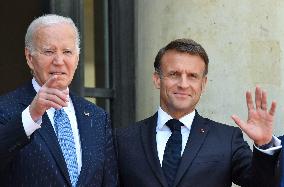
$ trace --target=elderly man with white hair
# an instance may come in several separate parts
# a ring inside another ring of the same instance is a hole
[[[0,97],[0,186],[25,186],[30,187],[37,186],[104,186],[108,187],[117,186],[117,166],[109,118],[107,113],[95,105],[69,91],[68,87],[72,80],[79,61],[80,43],[78,29],[70,18],[56,15],[44,15],[34,20],[28,28],[25,39],[25,56],[33,77],[27,84],[5,95]]]

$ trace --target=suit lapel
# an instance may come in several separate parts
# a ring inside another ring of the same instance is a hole
[[[78,96],[71,96],[74,107],[76,115],[79,132],[80,136],[80,140],[82,156],[82,166],[81,170],[77,184],[79,185],[77,186],[84,186],[84,183],[88,181],[88,178],[92,178],[94,176],[95,168],[94,170],[95,165],[94,164],[90,164],[91,160],[95,160],[94,155],[97,155],[96,151],[96,147],[94,143],[94,137],[96,137],[94,129],[94,122],[95,114],[91,106],[89,105],[84,105]]]
[[[42,137],[51,153],[53,156],[57,164],[59,169],[62,173],[65,178],[69,183],[71,186],[71,184],[66,164],[58,142],[54,130],[50,121],[46,112],[42,117],[42,123],[41,128],[36,131],[35,133],[37,133]],[[25,86],[23,88],[22,93],[22,97],[19,102],[23,105],[24,109],[31,103],[36,94],[36,92],[33,87],[31,82],[30,82]]]
[[[167,187],[168,185],[165,177],[162,170],[158,156],[157,150],[156,137],[156,132],[157,116],[157,112],[155,115],[151,117],[147,120],[145,122],[140,128],[141,129],[141,133],[142,145],[143,145],[147,160],[148,160],[149,164],[153,171],[155,175],[163,186]]]
[[[59,168],[63,174],[66,180],[71,185],[70,177],[69,176],[67,166],[60,147],[55,133],[52,125],[47,114],[48,113],[45,113],[42,118],[42,123],[41,127],[37,132],[41,135],[54,158]]]
[[[94,125],[93,122],[94,114],[93,110],[90,105],[86,105],[82,104],[79,97],[70,94],[75,111],[79,133],[80,139],[82,158],[82,164],[81,171],[78,178],[77,184],[84,186],[84,184],[89,178],[93,177],[95,171],[94,169],[94,164],[90,164],[90,161],[94,159],[93,155],[96,155],[96,149],[93,143],[94,139],[94,133],[92,126]],[[45,128],[41,128],[40,134],[41,134],[47,143],[50,150],[54,156],[56,161],[58,164],[60,169],[64,175],[71,187],[71,183],[67,167],[56,136],[54,130],[50,121],[47,114],[45,114],[42,119],[48,123]]]
[[[178,184],[182,177],[190,166],[198,153],[209,131],[210,127],[202,117],[196,112],[196,114],[194,119],[192,125],[189,137],[185,148],[177,174],[174,185],[175,186]]]

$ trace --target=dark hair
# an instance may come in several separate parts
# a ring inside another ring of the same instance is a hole
[[[171,51],[171,50],[183,53],[187,53],[189,54],[198,56],[202,58],[205,64],[205,68],[204,75],[207,75],[208,71],[208,65],[209,61],[208,56],[204,48],[199,44],[193,40],[189,39],[177,39],[173,41],[172,41],[164,47],[160,49],[158,53],[155,58],[154,65],[155,70],[156,72],[160,72],[161,60],[163,56],[167,51]]]

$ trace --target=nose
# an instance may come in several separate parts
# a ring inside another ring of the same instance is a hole
[[[53,64],[60,65],[64,64],[64,58],[62,54],[58,53],[54,56],[53,60]]]
[[[190,83],[188,79],[186,74],[183,74],[180,78],[178,82],[178,86],[182,88],[185,88],[189,87]]]

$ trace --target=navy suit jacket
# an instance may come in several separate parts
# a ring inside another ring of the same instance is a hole
[[[279,170],[280,170],[278,178],[278,183],[279,181],[278,186],[280,187],[281,185],[281,181],[284,185],[284,156],[283,147],[282,150],[280,154]],[[283,135],[279,137],[278,137],[281,141],[282,146],[284,146],[284,137]]]
[[[54,131],[51,123],[46,113],[43,115],[42,120],[41,128],[37,130],[29,137],[26,136],[22,122],[21,113],[31,102],[36,94],[30,81],[28,84],[4,96],[0,96],[0,186],[17,186],[38,187],[49,186],[56,187],[71,186],[66,164]],[[103,186],[108,187],[117,186],[117,167],[109,118],[106,113],[95,105],[80,97],[70,94],[75,110],[79,131],[82,154],[82,166],[78,181],[78,186]]]
[[[272,156],[264,154],[256,150],[252,153],[249,146],[244,140],[241,130],[238,128],[218,123],[202,117],[196,112],[191,129],[174,184],[175,187],[227,187],[231,186],[233,182],[241,186],[270,187],[274,187],[275,168],[278,157],[278,153]],[[168,187],[167,182],[162,170],[158,156],[156,141],[156,135],[157,113],[155,115],[128,127],[116,130],[115,138],[118,160],[120,186],[127,187]]]

